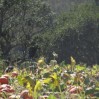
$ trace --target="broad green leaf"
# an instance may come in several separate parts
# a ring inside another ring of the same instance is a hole
[[[47,98],[50,99],[58,99],[53,95],[51,95]]]
[[[76,70],[79,71],[85,70],[87,68],[84,66],[76,65]]]
[[[43,82],[41,81],[37,81],[37,82],[34,88],[34,92],[36,92],[42,89],[42,86]]]
[[[71,56],[71,64],[73,67],[76,63],[75,59]]]
[[[43,80],[43,83],[48,84],[51,82],[51,78],[47,78]]]

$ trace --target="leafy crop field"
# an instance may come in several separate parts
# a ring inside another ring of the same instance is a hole
[[[6,73],[1,73],[0,82],[0,99],[99,99],[99,66],[97,65],[95,65],[91,68],[86,67],[86,65],[77,65],[75,59],[72,57],[70,58],[71,62],[70,64],[66,64],[63,62],[59,64],[57,62],[55,59],[50,61],[49,65],[48,63],[47,65],[43,58],[41,58],[31,66],[28,66],[24,68],[17,68],[20,66],[15,65],[13,71]]]

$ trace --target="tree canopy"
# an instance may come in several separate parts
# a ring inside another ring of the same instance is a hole
[[[60,13],[61,14],[56,14],[52,12],[52,5],[51,7],[44,1],[46,0],[1,0],[0,3],[0,54],[1,58],[5,59],[14,60],[19,58],[24,59],[29,58],[27,59],[31,58],[36,55],[35,54],[37,51],[37,54],[43,55],[48,58],[46,59],[48,60],[52,57],[52,53],[55,51],[58,55],[58,61],[61,62],[62,60],[66,60],[67,64],[69,61],[71,56],[72,56],[76,59],[78,63],[82,62],[90,64],[94,64],[98,63],[99,65],[98,57],[99,59],[99,10],[98,1],[96,0],[91,0],[94,2],[90,3],[81,3],[79,2],[67,11],[68,10],[64,8],[64,12]],[[50,1],[54,4],[53,2],[57,2],[55,1]],[[57,5],[60,3],[55,4]],[[65,2],[64,0],[62,1]]]
[[[18,49],[19,51],[20,52],[24,54],[20,56],[23,56],[25,59],[29,47],[35,45],[31,45],[32,43],[36,41],[33,41],[32,38],[35,34],[41,33],[47,29],[47,28],[52,26],[53,20],[53,12],[51,11],[49,6],[42,0],[1,0],[0,3],[0,41],[1,57],[6,58],[10,58],[12,54],[10,53],[14,53],[13,57],[16,53],[18,57],[20,54],[18,54]]]
[[[59,57],[58,59],[59,61],[66,60],[67,62],[68,63],[70,59],[70,56],[72,56],[76,58],[77,62],[82,62],[90,64],[88,65],[92,64],[99,63],[98,59],[99,57],[99,6],[95,6],[97,5],[94,3],[86,3],[82,4],[81,4],[75,7],[68,12],[64,13],[63,13],[56,19],[58,20],[57,23],[56,27],[52,30],[51,29],[49,33],[49,31],[43,35],[45,41],[44,42],[46,41],[46,46],[45,48],[46,52],[44,52],[48,58],[51,54],[54,50],[58,55],[59,53]],[[48,46],[49,43],[49,48]],[[45,42],[44,45],[45,46]]]

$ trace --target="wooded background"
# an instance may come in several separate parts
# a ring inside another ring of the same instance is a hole
[[[58,62],[67,61],[65,62],[69,64],[70,56],[72,56],[76,59],[77,63],[85,63],[89,65],[95,64],[99,64],[99,0],[0,0],[0,58],[3,59],[11,61],[23,60],[30,59],[34,59],[43,56],[45,57],[47,62],[51,59],[53,58],[52,53],[55,52],[58,54],[58,59],[57,57]]]

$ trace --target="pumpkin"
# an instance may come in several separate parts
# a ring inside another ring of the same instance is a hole
[[[6,74],[5,74],[0,77],[4,77],[8,79],[10,78],[10,76]]]
[[[8,84],[8,79],[5,77],[0,77],[0,84]]]
[[[69,91],[71,93],[79,93],[83,90],[82,87],[78,86],[72,86]]]
[[[7,88],[11,88],[11,86],[7,84],[2,84],[4,85],[0,85],[0,90],[1,90],[7,87]]]
[[[6,92],[10,93],[15,92],[14,90],[10,85],[6,84],[2,84],[1,86],[0,84],[0,92]]]
[[[16,91],[12,88],[7,88],[7,87],[1,90],[1,92],[3,92],[12,93]]]
[[[29,91],[27,90],[23,90],[20,95],[20,98],[25,99],[33,99],[33,97],[29,95]]]
[[[12,72],[12,77],[17,77],[18,75],[18,73],[16,72]]]

